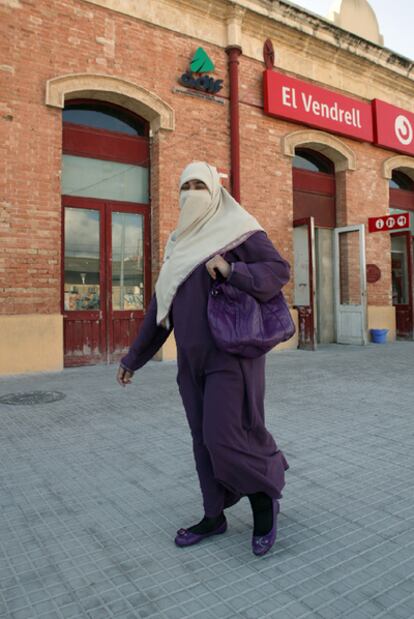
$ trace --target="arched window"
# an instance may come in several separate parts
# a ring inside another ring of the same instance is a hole
[[[125,109],[105,102],[79,99],[67,102],[63,111],[62,193],[66,195],[118,200],[136,203],[148,203],[149,137],[149,123]]]
[[[399,169],[392,170],[392,177],[389,181],[389,210],[390,214],[395,215],[409,211],[411,211],[411,234],[414,235],[414,181],[405,173]],[[395,238],[393,243],[396,243]]]
[[[293,160],[293,167],[315,172],[321,172],[330,174],[334,174],[334,166],[333,162],[319,152],[305,148],[296,148]]]
[[[399,170],[392,170],[392,179],[389,180],[389,187],[393,189],[400,189],[414,191],[414,181],[406,174]]]
[[[67,103],[63,112],[63,121],[66,123],[71,123],[119,133],[124,133],[134,136],[148,136],[148,123],[131,114],[126,110],[111,104],[111,106],[103,102],[94,101],[93,104],[88,102]]]
[[[63,112],[62,168],[61,185],[64,221],[63,250],[62,312],[64,316],[65,366],[117,361],[127,350],[133,334],[139,328],[151,294],[149,169],[150,163],[149,136],[149,123],[128,110],[107,102],[79,99],[68,101]]]

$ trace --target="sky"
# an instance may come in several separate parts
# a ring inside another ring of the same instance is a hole
[[[379,25],[380,31],[384,38],[384,46],[396,52],[401,55],[414,60],[414,38],[413,34],[414,0],[369,0],[370,5],[375,11]],[[323,17],[327,17],[329,10],[334,3],[334,0],[288,0],[291,2]]]

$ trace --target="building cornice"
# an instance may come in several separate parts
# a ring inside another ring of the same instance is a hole
[[[347,88],[343,90],[366,99],[374,98],[378,89],[377,84],[382,84],[381,95],[385,100],[384,89],[390,90],[395,104],[395,93],[401,93],[401,105],[407,107],[407,100],[414,95],[414,62],[390,50],[342,29],[329,20],[284,0],[148,0],[144,3],[133,0],[83,0],[83,2],[106,8],[168,30],[225,48],[230,44],[227,40],[230,32],[229,23],[231,16],[239,15],[241,44],[244,56],[261,61],[263,41],[270,37],[275,45],[277,67],[283,71],[292,72],[306,79],[313,79],[308,71],[301,76],[297,71],[287,52],[279,57],[278,50],[283,46],[290,54],[303,53],[308,47],[314,58],[350,73],[356,69],[368,74],[371,84],[364,84],[365,93]],[[336,74],[329,81],[324,78],[323,85],[342,90]]]
[[[341,28],[325,18],[285,0],[228,0],[247,9],[251,15],[257,15],[262,22],[264,17],[271,21],[279,23],[313,38],[326,43],[355,55],[360,56],[375,64],[381,64],[389,70],[397,72],[401,75],[413,79],[410,74],[414,72],[414,60],[409,59],[383,46],[379,45]]]
[[[412,77],[400,75],[396,76],[393,71],[377,63],[373,67],[373,62],[361,54],[357,55],[342,47],[334,47],[319,39],[312,38],[304,32],[297,32],[297,36],[293,39],[290,30],[279,23],[263,22],[249,15],[244,19],[243,30],[245,37],[255,37],[262,48],[262,41],[271,38],[274,44],[276,60],[275,69],[280,70],[298,78],[313,82],[323,87],[354,95],[369,101],[377,97],[387,99],[386,90],[391,96],[390,103],[404,107],[413,107],[411,102],[414,95],[414,73]],[[323,82],[318,79],[319,75],[309,71],[309,63],[305,65],[297,62],[295,67],[287,56],[294,56],[299,54],[308,55],[310,60],[318,60],[326,66],[332,66],[331,78],[327,78],[324,71]],[[341,81],[338,77],[338,69],[346,75],[348,84],[353,83],[352,87],[341,87]],[[363,91],[357,88],[355,74],[365,83]],[[243,50],[245,56],[255,57],[245,44]],[[398,103],[395,96],[400,92],[402,100]],[[305,67],[304,71],[296,70],[299,65]],[[379,95],[379,83],[381,94]]]

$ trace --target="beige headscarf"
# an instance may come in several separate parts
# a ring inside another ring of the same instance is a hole
[[[180,285],[198,265],[215,255],[229,250],[240,244],[256,231],[263,229],[255,218],[246,211],[228,192],[222,185],[216,168],[204,162],[195,161],[186,166],[180,178],[179,187],[188,181],[197,179],[204,182],[208,190],[196,190],[180,191],[180,213],[177,227],[171,234],[165,247],[164,260],[155,288],[157,303],[157,323],[169,328],[168,314],[175,294]]]

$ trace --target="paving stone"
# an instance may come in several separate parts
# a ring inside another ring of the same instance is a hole
[[[120,389],[115,380],[116,365],[66,369],[62,372],[0,378],[0,395],[27,391],[58,391],[66,395],[59,401],[30,406],[0,406],[0,482],[2,486],[0,534],[0,614],[8,619],[212,619],[276,619],[338,619],[412,619],[414,615],[414,496],[412,478],[414,419],[412,412],[412,373],[414,342],[398,342],[392,345],[344,346],[321,346],[316,352],[286,351],[267,356],[266,423],[290,463],[281,505],[278,540],[270,553],[260,559],[251,553],[252,518],[249,503],[244,499],[227,511],[229,528],[225,535],[187,549],[178,549],[172,541],[178,528],[199,520],[203,513],[189,430],[176,386],[176,364],[151,362],[135,375],[128,389]]]

